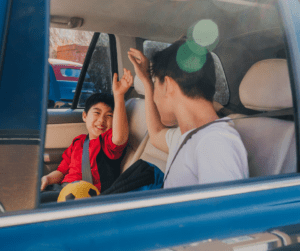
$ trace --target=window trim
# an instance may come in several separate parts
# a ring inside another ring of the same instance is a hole
[[[277,5],[278,12],[281,18],[279,19],[280,23],[284,36],[285,48],[287,52],[287,60],[291,86],[293,101],[294,112],[295,124],[296,148],[297,156],[297,172],[300,173],[300,159],[299,161],[300,153],[300,118],[299,114],[300,108],[300,91],[300,85],[298,84],[300,80],[300,73],[297,67],[300,63],[300,53],[298,47],[298,42],[300,42],[300,35],[296,31],[295,21],[299,22],[299,18],[295,14],[299,9],[300,5],[298,1],[292,1],[278,0]],[[298,8],[294,6],[298,4]],[[296,40],[298,35],[298,41]],[[296,18],[297,20],[293,20]]]
[[[4,11],[3,9],[4,14],[6,14],[6,16],[4,18],[4,26],[2,34],[0,34],[0,44],[2,47],[2,49],[0,51],[0,87],[1,85],[1,81],[2,73],[4,62],[5,55],[7,42],[8,33],[10,22],[11,15],[12,9],[12,0],[7,0],[6,3],[6,7]],[[5,4],[4,2],[3,4]]]
[[[108,34],[109,38],[110,52],[111,62],[111,66],[112,80],[113,78],[114,73],[117,73],[119,77],[118,66],[117,55],[117,51],[116,40],[115,35],[111,34]]]
[[[286,175],[264,178],[254,178],[247,180],[241,180],[232,182],[228,182],[179,188],[157,190],[142,192],[130,193],[125,195],[123,194],[114,197],[105,195],[105,199],[93,198],[86,200],[79,201],[75,204],[71,203],[66,203],[61,207],[55,206],[49,207],[45,206],[44,208],[34,210],[30,212],[22,212],[16,215],[12,215],[0,217],[0,228],[28,224],[64,219],[87,216],[109,213],[127,210],[146,208],[156,206],[168,205],[177,203],[188,202],[220,197],[272,190],[283,188],[300,186],[300,178],[298,174]]]
[[[83,64],[78,81],[73,99],[72,105],[71,108],[72,110],[76,109],[78,104],[81,91],[84,81],[87,70],[92,56],[100,34],[101,33],[95,32],[92,39],[89,47]]]

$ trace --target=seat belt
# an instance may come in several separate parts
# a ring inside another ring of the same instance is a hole
[[[85,140],[84,142],[82,156],[82,180],[85,181],[89,182],[89,183],[93,184],[93,180],[92,178],[90,162],[89,155],[89,135],[87,135]]]
[[[222,122],[229,122],[234,120],[250,118],[261,117],[277,117],[281,116],[294,115],[294,109],[292,108],[287,108],[285,109],[277,110],[260,113],[248,116],[241,117],[237,118],[221,120],[216,120],[199,127],[187,134],[185,138],[179,147],[171,163],[167,173],[164,178],[164,179],[162,187],[163,189],[165,181],[166,180],[171,168],[171,167],[179,152],[189,139],[200,130],[203,129],[212,124]]]

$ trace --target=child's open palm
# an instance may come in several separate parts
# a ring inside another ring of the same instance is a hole
[[[114,95],[124,95],[131,86],[132,86],[133,82],[133,77],[130,71],[124,68],[124,72],[123,77],[119,80],[121,81],[117,81],[117,77],[118,77],[117,73],[114,74],[113,81],[113,91]]]

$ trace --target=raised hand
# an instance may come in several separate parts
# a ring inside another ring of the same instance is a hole
[[[145,55],[140,51],[136,49],[132,48],[129,49],[128,54],[129,59],[133,65],[135,70],[136,74],[142,81],[147,79],[148,81],[149,79],[151,80],[149,72],[149,61]]]
[[[123,77],[119,80],[121,81],[117,81],[117,77],[118,77],[117,73],[114,74],[113,79],[113,91],[114,95],[124,95],[131,86],[132,86],[133,82],[133,77],[130,71],[124,68],[124,72]]]

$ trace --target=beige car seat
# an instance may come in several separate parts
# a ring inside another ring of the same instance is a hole
[[[250,177],[273,175],[283,173],[292,173],[297,171],[296,164],[296,152],[295,129],[294,121],[286,121],[274,118],[261,117],[259,118],[250,118],[234,120],[235,127],[240,134],[248,153],[249,169]],[[267,59],[259,62],[253,65],[244,77],[239,88],[239,93],[242,104],[247,108],[259,111],[267,111],[276,110],[293,107],[291,91],[287,63],[286,59]],[[244,115],[234,114],[228,117],[237,118]]]
[[[142,98],[131,98],[125,103],[127,115],[129,127],[129,139],[127,147],[126,154],[122,162],[121,167],[122,172],[126,170],[130,166],[133,157],[138,148],[145,137],[147,133],[147,129],[145,111],[145,100]],[[134,82],[134,88],[138,94],[144,95],[142,88],[136,84],[137,80],[136,81],[137,77],[135,77]]]
[[[154,147],[150,142],[147,130],[145,111],[145,100],[141,98],[132,98],[126,102],[126,109],[128,118],[129,128],[129,139],[127,151],[121,167],[123,171],[140,158],[146,161],[149,161],[157,166],[164,172],[166,165],[168,155]],[[137,93],[144,96],[145,94],[143,83],[141,81],[137,76],[135,76],[134,83],[134,87]]]

